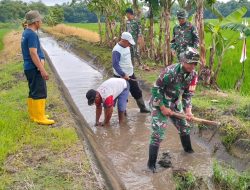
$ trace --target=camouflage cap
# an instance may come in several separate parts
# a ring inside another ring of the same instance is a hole
[[[181,53],[180,56],[180,61],[184,63],[200,63],[199,58],[200,60],[200,56],[199,53],[197,49],[191,47],[187,47],[187,50],[186,51]]]
[[[30,10],[32,11],[27,12],[25,16],[25,18],[27,22],[27,24],[31,24],[35,22],[43,20],[42,19],[42,18],[38,11],[34,10]]]
[[[177,11],[177,17],[178,19],[181,18],[179,19],[183,18],[187,18],[187,12],[183,9],[181,9]]]

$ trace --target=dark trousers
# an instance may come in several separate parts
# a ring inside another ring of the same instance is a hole
[[[136,78],[134,74],[131,76],[129,76],[130,78],[135,80],[131,80],[128,81],[130,86],[130,92],[134,99],[136,99],[136,100],[141,98],[142,96],[142,92],[137,81],[134,81],[137,79]],[[120,76],[114,75],[114,77],[119,78],[120,78]]]
[[[47,89],[46,82],[42,77],[40,71],[39,71],[36,69],[33,69],[29,70],[25,70],[24,72],[26,77],[28,81],[29,91],[29,98],[36,99],[43,99],[47,98]]]

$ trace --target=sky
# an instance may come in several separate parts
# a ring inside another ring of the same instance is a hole
[[[71,0],[43,0],[41,1],[47,5],[51,5],[60,4],[68,2],[71,2]],[[34,1],[32,2],[40,1],[38,0],[21,0],[25,2],[29,2]],[[228,0],[218,0],[221,2],[226,2],[230,0]]]

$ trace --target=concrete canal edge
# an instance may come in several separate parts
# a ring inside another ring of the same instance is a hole
[[[57,84],[65,100],[66,104],[72,115],[76,123],[77,131],[78,135],[81,139],[85,141],[90,151],[86,151],[91,153],[90,157],[93,158],[93,159],[101,173],[102,177],[104,178],[106,187],[107,189],[116,190],[125,190],[126,188],[122,181],[115,170],[113,165],[110,160],[105,154],[100,146],[97,142],[95,135],[90,128],[90,127],[84,118],[80,111],[75,104],[68,90],[65,85],[61,79],[50,58],[47,52],[43,48],[43,50],[45,54],[46,60],[52,71],[55,76]]]

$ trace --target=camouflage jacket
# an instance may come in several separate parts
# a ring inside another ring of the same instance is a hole
[[[126,31],[130,33],[131,33],[132,36],[135,42],[136,43],[137,43],[138,37],[138,36],[142,34],[141,27],[141,26],[140,22],[135,19],[131,20],[128,20],[126,24]]]
[[[187,22],[183,25],[176,25],[173,29],[173,39],[171,42],[171,49],[173,49],[177,52],[178,56],[181,52],[184,52],[188,46],[192,47],[197,49],[199,45],[199,37],[196,28],[190,22]]]
[[[160,106],[164,105],[169,108],[177,108],[180,112],[183,108],[185,109],[191,107],[191,97],[193,96],[197,82],[198,75],[196,71],[189,73],[184,72],[183,67],[182,69],[182,64],[178,63],[179,64],[174,64],[167,67],[162,71],[153,88],[152,89],[152,98],[151,100],[152,106]]]

